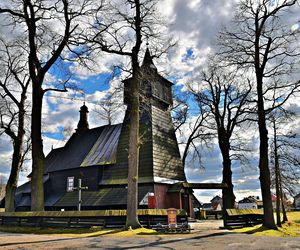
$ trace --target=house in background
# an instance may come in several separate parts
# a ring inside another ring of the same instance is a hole
[[[245,198],[244,198],[238,202],[238,209],[258,209],[258,203],[259,197],[250,196]]]
[[[295,209],[300,209],[300,193],[295,196],[294,197],[294,204],[293,204]]]
[[[217,195],[218,196],[213,197],[213,200],[212,198],[211,203],[213,210],[218,211],[222,210],[223,204],[222,198],[221,197]]]
[[[0,183],[0,201],[5,197],[6,187],[6,185],[2,183]]]
[[[222,209],[222,199],[221,197],[217,195],[218,196],[213,197],[210,203],[203,203],[202,208],[202,210],[209,211],[221,211]]]
[[[129,112],[130,106],[128,105],[123,124],[102,126],[90,129],[88,122],[88,108],[84,104],[80,109],[80,117],[76,131],[69,139],[64,147],[53,149],[46,157],[44,177],[45,203],[45,210],[76,210],[78,203],[78,193],[72,189],[77,186],[78,179],[82,179],[82,185],[89,189],[82,191],[81,210],[108,209],[125,209],[127,200],[128,153],[129,137]],[[172,103],[172,83],[158,74],[157,70],[152,60],[149,50],[147,49],[141,69],[143,78],[140,83],[140,132],[143,136],[139,154],[139,163],[138,194],[139,208],[168,208],[172,207],[186,210],[189,216],[194,216],[193,203],[194,196],[192,189],[186,185],[186,179],[180,156],[178,145],[170,113],[170,107]],[[17,188],[15,201],[17,211],[29,211],[31,203],[30,181]],[[133,80],[128,79],[124,81],[124,103],[127,104],[130,97],[129,87]]]
[[[202,210],[208,211],[212,211],[213,209],[212,204],[210,203],[203,203],[202,208]]]
[[[274,211],[276,208],[276,202],[277,198],[276,195],[272,194],[271,195],[272,204]]]

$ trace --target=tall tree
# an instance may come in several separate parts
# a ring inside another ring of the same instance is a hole
[[[270,160],[272,165],[271,170],[272,176],[271,181],[271,185],[276,191],[276,213],[277,217],[276,221],[278,226],[281,226],[281,223],[287,221],[287,217],[285,209],[286,195],[294,196],[297,191],[298,183],[300,176],[299,172],[300,156],[300,143],[298,142],[299,138],[292,125],[288,128],[293,122],[297,122],[297,117],[295,113],[282,109],[278,112],[273,112],[270,119],[273,129],[273,135],[271,139],[271,147]],[[280,214],[280,209],[283,215],[283,219],[281,222]]]
[[[32,151],[31,201],[31,211],[40,211],[44,210],[44,194],[43,181],[45,158],[43,150],[43,146],[41,130],[42,110],[42,103],[44,94],[48,91],[56,91],[63,92],[67,91],[67,80],[63,80],[57,84],[45,86],[45,77],[58,59],[62,60],[63,53],[72,48],[69,42],[75,30],[78,26],[76,19],[85,14],[90,13],[91,0],[70,1],[70,0],[53,1],[39,0],[41,1],[31,0],[12,0],[0,3],[0,14],[5,15],[7,21],[7,25],[10,26],[12,31],[17,31],[13,35],[17,36],[20,34],[26,37],[21,48],[23,48],[23,53],[28,56],[28,73],[31,81],[32,89],[31,133]],[[78,53],[78,51],[72,50],[74,52]]]
[[[277,135],[277,131],[275,119],[274,118],[272,122],[273,124],[273,130],[274,136],[273,134],[274,152],[273,150],[274,158],[274,165],[275,181],[276,199],[276,222],[277,226],[281,227],[280,208],[280,201],[284,202],[281,200],[280,189],[280,179],[279,174],[280,176],[280,170],[278,156],[278,152]]]
[[[231,168],[232,162],[232,151],[241,151],[242,139],[240,138],[238,144],[233,142],[234,132],[235,129],[248,119],[247,99],[251,91],[251,86],[243,81],[246,81],[231,72],[226,72],[215,64],[211,64],[207,71],[203,71],[199,80],[199,84],[194,85],[190,85],[190,90],[194,96],[196,101],[201,109],[206,111],[210,116],[206,118],[209,125],[206,127],[209,127],[217,132],[218,143],[223,160],[223,178],[222,182],[227,184],[227,188],[222,190],[223,194],[223,206],[225,209],[234,208],[235,202],[235,198],[232,181],[232,172]],[[238,152],[235,153],[237,156]]]
[[[126,227],[137,228],[141,226],[138,220],[137,212],[138,200],[138,173],[140,140],[139,135],[139,115],[140,101],[139,96],[140,92],[140,83],[143,78],[140,65],[140,54],[143,41],[147,40],[150,44],[154,44],[160,38],[158,34],[160,24],[157,15],[156,5],[158,1],[146,0],[125,0],[120,2],[116,1],[108,2],[105,8],[104,16],[100,13],[101,19],[96,14],[96,19],[93,23],[92,35],[86,39],[91,44],[91,48],[96,50],[99,49],[107,53],[123,56],[130,58],[130,68],[131,80],[129,88],[128,108],[129,112],[129,139],[128,162],[128,179],[127,216]]]
[[[0,134],[4,133],[10,137],[13,145],[13,151],[10,174],[6,185],[5,206],[5,212],[13,212],[15,209],[15,193],[17,188],[19,173],[23,164],[26,153],[29,151],[30,145],[28,141],[25,137],[26,117],[26,112],[27,106],[26,101],[28,93],[28,89],[30,82],[26,69],[27,65],[26,60],[22,54],[22,52],[19,48],[19,44],[7,44],[1,40],[0,45],[0,70],[1,74],[0,81]]]
[[[299,53],[298,42],[294,34],[292,34],[289,27],[284,22],[284,16],[290,8],[296,4],[298,0],[284,0],[280,1],[266,0],[241,0],[237,7],[236,14],[229,28],[223,30],[220,34],[219,44],[220,46],[220,54],[228,65],[236,65],[247,74],[251,75],[253,73],[255,80],[253,81],[256,91],[256,95],[253,99],[256,105],[260,143],[259,148],[259,160],[260,180],[264,211],[263,226],[270,228],[276,229],[273,213],[270,186],[270,173],[268,155],[268,131],[266,123],[266,115],[274,109],[284,104],[299,86],[299,81],[296,76],[297,62],[299,58]]]

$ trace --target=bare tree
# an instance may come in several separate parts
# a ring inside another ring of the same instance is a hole
[[[173,123],[175,132],[179,130],[186,122],[188,118],[189,112],[189,107],[186,95],[184,98],[183,93],[181,93],[177,94],[174,90],[173,93],[173,104],[171,112],[172,118]]]
[[[252,87],[236,74],[230,72],[226,72],[216,64],[212,63],[209,67],[207,71],[203,71],[197,85],[190,85],[190,90],[202,111],[206,109],[207,117],[204,118],[207,120],[207,127],[217,132],[218,143],[223,160],[223,178],[222,182],[227,184],[228,188],[222,190],[223,194],[223,206],[225,209],[230,208],[234,208],[235,202],[235,196],[233,190],[231,165],[232,163],[232,152],[240,150],[242,138],[239,138],[240,143],[237,144],[233,142],[234,130],[247,120],[249,114],[247,98],[248,98]],[[235,152],[235,156],[239,153]]]
[[[226,65],[235,65],[246,74],[250,75],[253,74],[255,79],[253,82],[256,90],[256,96],[252,99],[256,104],[256,111],[257,115],[260,140],[259,153],[259,160],[260,180],[264,212],[263,226],[273,229],[276,229],[273,213],[270,186],[270,175],[268,155],[268,132],[266,122],[266,115],[274,109],[284,104],[288,99],[299,88],[299,81],[295,75],[299,56],[298,43],[294,34],[291,33],[289,26],[285,25],[283,15],[293,6],[297,3],[297,0],[285,0],[281,1],[263,0],[242,0],[238,5],[234,19],[229,28],[223,30],[220,34],[219,44],[220,46],[220,53]]]
[[[199,111],[200,115],[195,118],[190,114],[192,112],[188,103],[189,97],[190,96],[188,92],[183,92],[177,93],[173,90],[173,104],[171,112],[173,124],[175,132],[178,132],[180,136],[179,144],[184,145],[184,150],[182,154],[182,164],[184,169],[188,162],[192,162],[199,167],[203,168],[201,159],[202,157],[201,152],[199,144],[205,144],[206,138],[208,140],[209,134],[206,130],[207,128],[205,124],[206,113],[201,110]],[[191,159],[191,161],[187,160]]]
[[[276,195],[276,222],[277,226],[281,227],[280,208],[281,195],[280,194],[280,180],[279,175],[281,174],[280,171],[278,156],[278,152],[277,135],[277,131],[275,119],[273,119],[272,124],[273,122],[274,141],[273,139],[274,147],[274,152],[273,150],[274,158],[274,170]],[[271,154],[272,156],[272,153]]]
[[[147,0],[125,0],[118,3],[113,1],[108,3],[105,9],[105,13],[100,13],[101,19],[97,14],[93,24],[91,34],[87,39],[90,44],[92,49],[99,49],[107,53],[123,56],[130,58],[130,72],[131,76],[128,90],[129,96],[128,100],[129,122],[129,139],[128,162],[128,185],[127,208],[127,218],[126,227],[137,228],[141,226],[138,220],[137,212],[138,200],[138,181],[139,149],[141,141],[139,134],[139,130],[140,86],[143,76],[140,65],[140,54],[142,46],[142,42],[146,40],[155,51],[155,42],[160,39],[159,32],[160,21],[157,17],[156,12],[156,7],[157,1]]]
[[[19,173],[23,164],[26,153],[28,153],[30,146],[29,140],[25,138],[26,116],[27,105],[26,102],[30,80],[29,76],[26,72],[27,63],[20,50],[18,44],[7,44],[1,40],[0,43],[0,64],[1,62],[0,70],[1,74],[0,81],[0,136],[3,132],[10,137],[13,145],[13,153],[10,174],[6,186],[5,207],[5,211],[9,212],[13,212],[14,210],[15,193],[17,188]]]
[[[53,1],[17,0],[10,0],[0,4],[0,14],[5,15],[7,22],[6,26],[10,26],[12,31],[16,31],[15,36],[22,34],[24,39],[21,48],[23,48],[23,53],[27,56],[28,72],[32,86],[31,134],[32,148],[32,165],[31,188],[31,211],[38,211],[44,210],[44,196],[43,179],[45,159],[41,132],[42,106],[43,95],[48,91],[56,91],[63,92],[67,91],[67,85],[68,79],[64,79],[53,85],[45,85],[45,78],[50,69],[54,66],[57,60],[63,60],[62,55],[69,49],[77,55],[79,53],[69,43],[75,30],[78,26],[77,19],[85,14],[90,14],[91,10],[90,6],[98,5],[90,0],[71,1],[69,0]]]
[[[300,144],[298,141],[299,139],[294,131],[292,131],[292,128],[287,130],[286,128],[293,120],[296,114],[280,108],[280,112],[273,112],[270,119],[273,129],[273,137],[271,140],[271,147],[270,159],[272,165],[271,170],[272,175],[271,182],[271,186],[275,188],[276,192],[276,220],[277,226],[281,227],[281,223],[287,221],[287,216],[284,204],[286,200],[285,192],[291,196],[294,196],[298,186],[300,177],[299,171],[300,159],[299,155],[300,153]],[[283,221],[281,221],[280,214],[281,210],[283,214]]]
[[[124,89],[119,86],[115,87],[111,87],[111,89],[106,93],[105,97],[96,103],[97,104],[94,109],[95,112],[100,119],[104,121],[109,125],[113,124],[119,116],[120,112],[124,111],[121,109],[125,106],[124,105],[120,100],[122,100],[121,96],[121,92]]]

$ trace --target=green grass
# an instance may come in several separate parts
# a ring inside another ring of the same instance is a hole
[[[272,230],[265,228],[261,225],[258,225],[254,227],[247,227],[233,230],[234,232],[241,233],[251,234],[259,236],[265,236],[286,237],[300,237],[300,212],[288,212],[287,214],[289,221],[283,224],[282,227],[278,227],[278,230]]]

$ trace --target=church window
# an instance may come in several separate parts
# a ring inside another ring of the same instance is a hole
[[[74,185],[74,177],[68,177],[67,180],[67,192],[69,192],[73,191]]]

